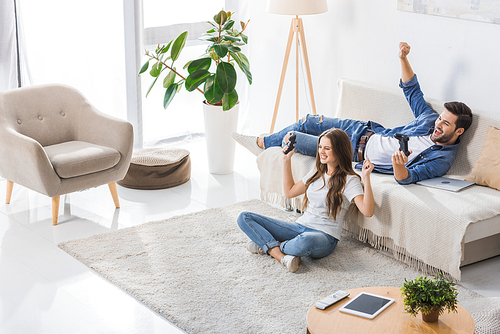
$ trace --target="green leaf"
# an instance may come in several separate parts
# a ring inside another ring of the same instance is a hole
[[[175,82],[176,74],[172,71],[170,71],[168,75],[164,78],[163,85],[164,88],[168,88],[169,86]]]
[[[233,91],[236,84],[237,78],[236,72],[233,65],[229,63],[225,62],[220,62],[216,70],[216,80],[219,86],[224,93],[230,93]]]
[[[218,41],[219,40],[215,37],[211,36],[201,36],[199,39],[199,40],[212,42],[214,43]]]
[[[206,32],[208,34],[215,33],[215,29],[211,29]]]
[[[246,35],[242,33],[241,35],[240,33],[240,36],[244,43],[247,44],[248,42],[248,36],[246,36]]]
[[[235,22],[232,20],[228,20],[230,21],[227,21],[224,25],[222,29],[225,30],[230,30],[233,26]]]
[[[240,52],[241,50],[242,49],[236,46],[231,45],[231,46],[228,47],[228,51],[233,52]]]
[[[156,77],[152,84],[150,86],[146,94],[146,98],[150,92],[158,79],[158,77]]]
[[[206,70],[197,70],[192,73],[186,78],[185,86],[187,91],[193,91],[200,85],[206,81],[210,74],[211,73]]]
[[[184,65],[183,69],[187,69],[189,66],[193,61],[191,61],[193,60],[189,61]]]
[[[237,54],[239,55],[241,59],[243,64],[248,68],[250,68],[250,64],[248,59],[244,54],[240,52],[240,53]]]
[[[140,70],[138,74],[139,75],[145,72],[145,70],[146,72],[149,66],[149,63],[150,59],[145,63],[144,63]]]
[[[230,54],[236,62],[243,73],[245,74],[248,81],[251,86],[253,80],[252,75],[249,68],[248,59],[241,53],[236,53],[230,52]],[[244,57],[245,61],[241,58]]]
[[[217,55],[222,58],[226,56],[228,52],[228,49],[229,45],[225,44],[215,44],[214,46],[214,50]]]
[[[185,45],[187,39],[188,33],[186,30],[185,32],[181,33],[176,39],[173,44],[171,52],[171,60],[176,61]]]
[[[191,62],[188,67],[188,71],[190,74],[195,71],[198,70],[207,70],[210,68],[212,61],[212,59],[210,58],[201,58]]]
[[[227,13],[225,11],[221,10],[220,12],[216,14],[213,18],[216,23],[220,25],[222,25],[226,22],[227,18]]]
[[[169,49],[171,45],[173,42],[173,40],[172,40],[162,49],[162,53],[166,53]]]
[[[164,109],[168,109],[167,108],[173,99],[175,95],[177,92],[178,84],[174,83],[167,87],[164,97],[163,105]]]
[[[220,20],[219,24],[222,25],[224,25],[228,18],[228,16],[226,12],[222,10],[221,9],[220,16]]]
[[[224,93],[220,88],[217,83],[215,79],[215,75],[210,75],[207,79],[205,83],[204,95],[208,103],[212,104],[216,104],[222,100]]]
[[[223,104],[223,111],[227,111],[231,109],[237,104],[238,100],[238,95],[236,91],[237,90],[233,90],[230,94],[225,93],[222,100],[223,101],[222,106]]]
[[[232,42],[237,42],[241,41],[239,37],[236,37],[225,35],[221,37],[223,38],[221,39]]]
[[[163,65],[161,63],[157,62],[152,67],[150,71],[150,75],[153,77],[158,77],[161,72],[161,70]]]

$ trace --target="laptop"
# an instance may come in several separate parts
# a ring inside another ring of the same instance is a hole
[[[435,177],[437,178],[425,179],[427,180],[418,181],[417,184],[440,189],[457,192],[476,183],[468,181],[449,178],[443,177]]]

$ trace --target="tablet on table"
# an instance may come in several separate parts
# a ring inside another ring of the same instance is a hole
[[[345,304],[339,309],[339,311],[363,317],[370,319],[374,318],[380,313],[394,302],[394,299],[373,294],[366,292],[362,292]]]

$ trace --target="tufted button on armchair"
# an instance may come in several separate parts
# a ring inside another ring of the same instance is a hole
[[[123,179],[129,167],[133,148],[133,129],[130,123],[104,114],[95,109],[80,92],[68,86],[51,84],[27,87],[0,92],[0,175],[7,180],[6,204],[10,203],[13,186],[16,183],[52,198],[52,211],[53,225],[57,225],[60,195],[102,185],[108,184],[116,207],[120,208],[115,182]]]

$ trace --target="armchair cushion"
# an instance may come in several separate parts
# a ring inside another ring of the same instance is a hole
[[[105,170],[114,167],[120,160],[121,156],[119,152],[115,149],[86,142],[80,141],[69,141],[63,143],[47,146],[44,149],[54,169],[60,178],[66,179],[89,174]]]

